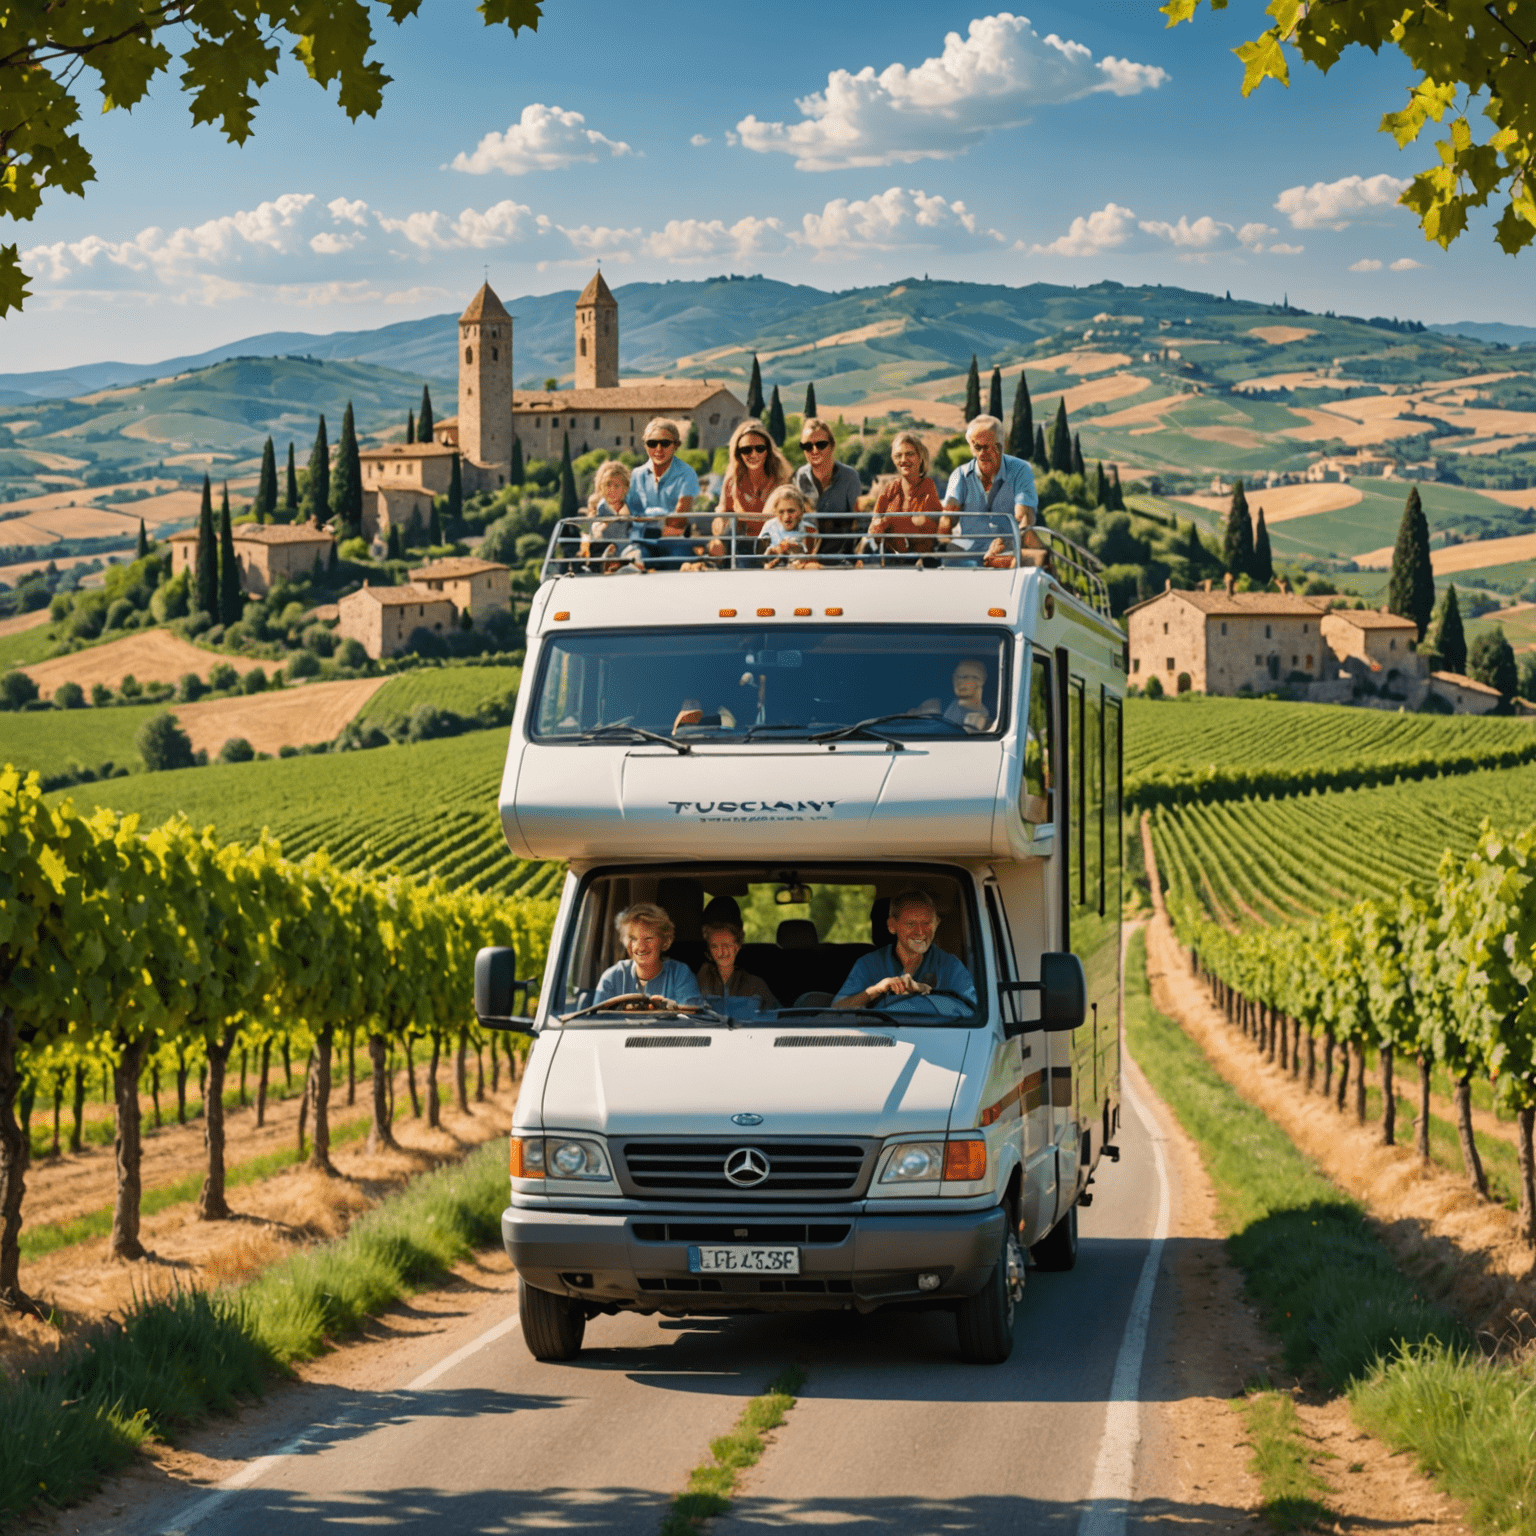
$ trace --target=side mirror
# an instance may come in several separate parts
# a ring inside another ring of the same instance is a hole
[[[1069,952],[1047,952],[1041,956],[1039,989],[1041,994],[1040,1027],[1048,1032],[1065,1032],[1074,1030],[1083,1024],[1087,1015],[1086,980],[1083,965],[1078,956]]]
[[[488,1028],[526,1033],[533,1033],[533,1019],[513,1013],[517,994],[521,989],[525,996],[532,982],[516,979],[516,951],[509,947],[485,947],[477,952],[475,963],[475,1011],[481,1025]]]

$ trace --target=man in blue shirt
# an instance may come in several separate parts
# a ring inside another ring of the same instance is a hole
[[[978,1001],[972,976],[955,957],[933,946],[938,916],[933,900],[925,892],[913,890],[892,898],[886,925],[895,938],[893,944],[860,957],[833,1003],[835,1008],[868,1008],[897,1014],[955,1018],[975,1013]]]
[[[642,902],[626,908],[615,921],[629,958],[608,968],[600,979],[593,1003],[602,1003],[626,994],[640,993],[676,1004],[705,1005],[694,974],[682,962],[664,957],[676,933],[668,912],[654,903]]]
[[[676,457],[681,441],[680,429],[675,421],[659,418],[650,422],[645,429],[644,440],[649,462],[633,471],[626,502],[635,517],[643,517],[659,508],[668,513],[688,513],[700,491],[698,478],[691,466]]]
[[[974,457],[951,472],[944,500],[945,517],[940,520],[940,535],[950,534],[949,549],[967,552],[967,557],[948,563],[977,564],[981,562],[1013,565],[1013,527],[1021,531],[1034,523],[1039,500],[1030,464],[1002,452],[1003,424],[994,417],[984,414],[971,420],[966,433]],[[1001,539],[1001,545],[993,552],[993,541]]]

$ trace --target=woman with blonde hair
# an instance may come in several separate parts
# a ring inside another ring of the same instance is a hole
[[[759,420],[749,417],[733,431],[728,448],[728,456],[713,534],[728,541],[732,529],[731,514],[735,517],[734,529],[739,544],[757,538],[765,517],[765,505],[772,492],[789,481],[792,474],[791,466]]]
[[[890,452],[898,474],[879,491],[866,539],[867,547],[882,556],[914,556],[930,553],[936,548],[941,502],[935,486],[928,474],[929,457],[926,445],[916,433],[904,431],[894,436]]]

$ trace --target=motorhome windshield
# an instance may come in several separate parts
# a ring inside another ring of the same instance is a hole
[[[766,630],[743,627],[618,629],[560,634],[547,642],[530,731],[535,739],[552,741],[617,740],[626,728],[687,740],[800,740],[866,723],[884,735],[962,740],[997,736],[1006,724],[1008,635],[997,629],[804,624]]]

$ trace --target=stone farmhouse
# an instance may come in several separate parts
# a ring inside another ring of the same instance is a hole
[[[278,577],[293,578],[311,574],[317,561],[327,566],[335,541],[330,533],[307,524],[236,524],[232,530],[232,544],[240,572],[242,591],[251,596],[265,595]],[[198,535],[195,529],[171,535],[172,575],[188,570],[195,581]]]
[[[398,527],[404,535],[414,521],[422,531],[429,527],[434,496],[446,494],[450,487],[455,449],[439,443],[394,445],[359,451],[363,490],[362,536],[370,541],[376,536],[387,537],[392,527]]]
[[[366,585],[339,600],[338,634],[344,639],[357,639],[369,656],[375,659],[396,654],[405,649],[412,634],[418,629],[444,633],[457,627],[459,617],[452,601],[441,593],[414,586],[378,587]]]
[[[1417,710],[1433,692],[1459,713],[1486,713],[1498,704],[1498,692],[1457,674],[1430,671],[1417,649],[1417,629],[1413,621],[1386,612],[1329,607],[1335,599],[1282,592],[1236,592],[1229,576],[1225,589],[1167,590],[1127,610],[1132,684],[1144,688],[1155,675],[1165,692],[1223,695],[1284,689],[1309,701],[1347,703],[1359,696],[1383,695],[1389,703]]]
[[[473,623],[481,624],[492,611],[510,611],[510,574],[507,566],[473,557],[440,559],[410,570],[412,584],[416,587],[444,595],[452,601],[459,615],[469,614]]]

